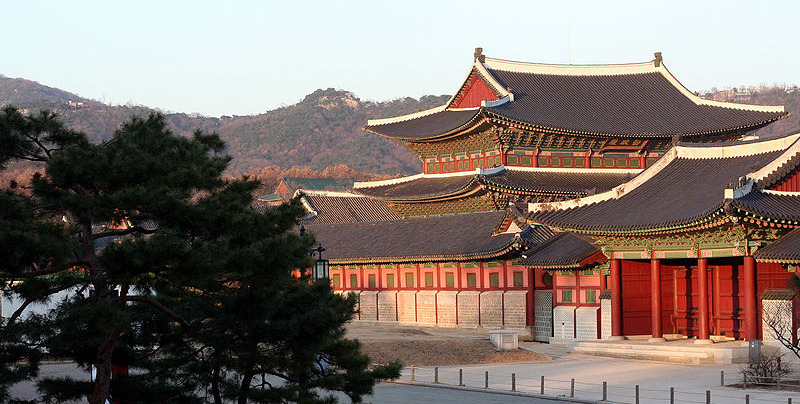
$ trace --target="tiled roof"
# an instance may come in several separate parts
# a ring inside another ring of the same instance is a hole
[[[281,179],[293,192],[299,189],[314,190],[339,191],[345,191],[351,189],[356,179],[354,178],[317,178],[295,177],[284,177]]]
[[[418,218],[373,222],[358,222],[331,224],[310,224],[306,226],[307,231],[314,234],[319,242],[326,248],[325,257],[335,263],[364,263],[463,260],[491,258],[503,255],[513,248],[514,244],[521,242],[515,234],[500,234],[492,237],[492,231],[504,217],[506,213],[501,211],[428,218]]]
[[[474,121],[478,116],[480,111],[476,109],[468,110],[445,110],[406,120],[377,124],[368,124],[365,128],[366,131],[372,132],[383,136],[400,139],[421,139],[437,137],[443,135],[454,132],[467,126]]]
[[[395,220],[401,218],[388,205],[385,201],[362,196],[338,196],[327,193],[310,191],[306,192],[301,191],[307,207],[310,207],[315,214],[307,219],[303,223],[320,223],[361,222],[388,220]]]
[[[733,157],[695,158],[677,157],[663,165],[658,163],[639,176],[642,182],[636,186],[625,184],[619,186],[633,188],[629,192],[611,191],[597,197],[597,202],[571,208],[533,211],[528,218],[534,222],[562,228],[583,231],[637,231],[680,227],[705,217],[721,207],[724,202],[724,191],[729,183],[765,165],[780,155],[783,150],[775,150],[758,154]]]
[[[467,175],[419,177],[407,181],[397,182],[389,182],[385,185],[370,186],[353,188],[353,192],[379,198],[390,200],[419,200],[434,197],[440,197],[447,196],[459,193],[474,184],[475,180],[475,174],[465,174]]]
[[[768,246],[760,248],[753,254],[756,260],[760,262],[776,262],[794,264],[800,264],[800,228],[797,228],[782,237]]]
[[[577,171],[579,170],[555,170],[551,169],[529,170],[516,170],[511,168],[493,175],[480,175],[480,181],[488,185],[505,190],[521,193],[556,193],[585,195],[606,191],[631,179],[636,174],[615,172],[600,169]]]
[[[510,87],[515,95],[514,101],[487,109],[492,113],[545,128],[559,129],[575,133],[605,135],[657,137],[667,137],[677,134],[687,135],[717,132],[759,126],[773,121],[785,115],[782,111],[767,112],[698,104],[681,91],[663,74],[658,72],[612,75],[568,75],[529,73],[496,70],[488,69],[503,86]]]
[[[757,189],[745,195],[731,201],[731,205],[756,215],[766,217],[775,220],[781,220],[800,221],[800,193],[790,194],[782,194],[758,191]]]
[[[415,114],[369,122],[365,129],[387,137],[410,140],[431,139],[453,134],[484,118],[508,119],[537,128],[594,136],[657,137],[687,136],[755,129],[788,115],[781,106],[759,106],[711,101],[700,98],[681,85],[659,60],[653,62],[619,65],[548,65],[506,61],[498,59],[486,58],[483,62],[476,61],[471,71],[480,75],[501,99],[475,109],[464,110],[446,109],[449,104]]]
[[[792,300],[796,296],[792,290],[786,289],[768,288],[761,294],[760,299],[765,300]]]
[[[519,262],[526,266],[548,269],[569,268],[579,268],[581,262],[599,251],[600,249],[581,238],[570,233],[562,233],[552,238],[551,242],[533,248],[523,253],[523,257]]]

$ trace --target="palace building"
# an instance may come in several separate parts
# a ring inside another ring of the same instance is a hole
[[[358,321],[448,327],[525,330],[538,340],[618,338],[631,335],[748,339],[761,337],[759,296],[785,286],[800,257],[800,201],[800,134],[761,140],[740,140],[755,130],[787,116],[782,106],[760,106],[704,100],[685,88],[668,71],[659,52],[649,62],[614,65],[555,65],[515,62],[485,57],[478,47],[463,83],[443,106],[407,115],[369,121],[364,130],[402,142],[421,159],[421,174],[384,181],[358,182],[345,191],[296,190],[308,212],[302,223],[327,250],[332,285],[337,292],[358,294]]]

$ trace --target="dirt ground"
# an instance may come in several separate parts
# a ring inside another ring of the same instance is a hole
[[[527,362],[544,361],[553,359],[548,356],[522,349],[515,351],[498,352],[489,340],[487,334],[464,331],[455,331],[442,332],[434,329],[428,330],[376,325],[351,324],[347,327],[348,337],[358,339],[362,345],[362,351],[370,357],[373,363],[378,364],[399,360],[406,366],[438,366]]]

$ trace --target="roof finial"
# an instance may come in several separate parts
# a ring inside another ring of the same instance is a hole
[[[661,64],[663,60],[661,52],[655,52],[654,54],[655,58],[654,63],[655,67],[660,67]]]
[[[485,57],[482,53],[483,49],[482,47],[476,47],[474,53],[474,59],[481,62],[481,63],[485,62]]]

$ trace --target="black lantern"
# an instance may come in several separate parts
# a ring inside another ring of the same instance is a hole
[[[313,276],[314,280],[329,279],[329,261],[322,258],[322,253],[326,249],[320,245],[317,247],[312,249],[312,254],[317,251],[318,256],[314,265],[313,272]]]

